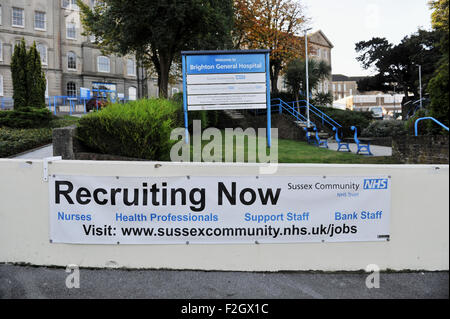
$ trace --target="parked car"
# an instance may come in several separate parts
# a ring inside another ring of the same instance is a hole
[[[373,114],[373,118],[378,119],[383,119],[383,108],[381,106],[377,106],[375,107],[370,107],[369,110]]]
[[[100,97],[94,97],[90,99],[89,99],[87,103],[86,104],[86,111],[89,112],[93,110],[99,110],[107,105],[107,101],[104,98]]]

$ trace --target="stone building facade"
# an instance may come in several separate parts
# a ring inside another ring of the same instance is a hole
[[[81,87],[92,89],[109,89],[126,98],[134,100],[137,96],[136,62],[133,56],[121,57],[113,55],[104,56],[95,44],[92,37],[82,36],[83,31],[80,19],[80,12],[75,0],[0,0],[0,97],[12,97],[13,93],[10,65],[14,47],[23,37],[28,48],[35,42],[41,55],[42,66],[46,76],[47,86],[46,96],[56,96],[79,95]],[[157,91],[154,78],[149,78],[147,86],[151,96]],[[82,0],[91,6],[95,4],[95,0]]]

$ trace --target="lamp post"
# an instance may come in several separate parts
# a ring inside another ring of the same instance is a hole
[[[419,71],[419,84],[420,100],[420,108],[421,110],[423,106],[422,95],[422,69],[421,65],[418,65]]]
[[[309,129],[310,125],[310,118],[309,95],[309,72],[308,67],[309,69],[308,60],[308,45],[307,32],[313,28],[309,28],[304,31],[305,36],[305,53],[306,73],[306,90],[307,104],[306,108],[307,122],[307,126]]]

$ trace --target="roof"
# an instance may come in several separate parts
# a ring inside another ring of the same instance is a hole
[[[332,77],[332,81],[335,82],[347,82],[354,81],[356,82],[362,79],[366,78],[368,77],[362,76],[355,76],[351,77],[341,74],[333,74]]]
[[[313,32],[308,35],[308,38],[312,38],[314,36],[319,36],[323,38],[330,48],[334,48],[334,46],[331,42],[325,35],[321,30],[316,30],[318,31]],[[312,40],[310,41],[314,43],[314,41]]]

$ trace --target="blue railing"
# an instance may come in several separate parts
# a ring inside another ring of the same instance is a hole
[[[334,127],[338,128],[342,128],[342,125],[337,122],[325,113],[310,103],[309,102],[310,115],[311,113],[314,115],[322,121],[322,124],[328,124],[333,129]],[[304,103],[304,105],[298,105],[299,108],[305,108],[308,104],[308,102],[304,100],[301,100],[297,101],[287,102],[287,104],[294,106],[300,103]]]
[[[278,111],[281,115],[283,109],[284,110],[290,114],[295,117],[296,120],[305,123],[307,123],[307,118],[299,112],[296,109],[296,108],[290,105],[282,100],[278,98],[276,98],[271,100],[271,106],[272,112],[275,111],[278,106]],[[310,124],[315,127],[316,125],[312,122],[310,120]]]
[[[428,119],[432,120],[436,123],[438,124],[446,130],[449,131],[449,127],[445,126],[444,124],[432,117],[422,117],[424,118],[420,118],[415,121],[415,136],[418,136],[418,123],[423,120],[428,120]]]

